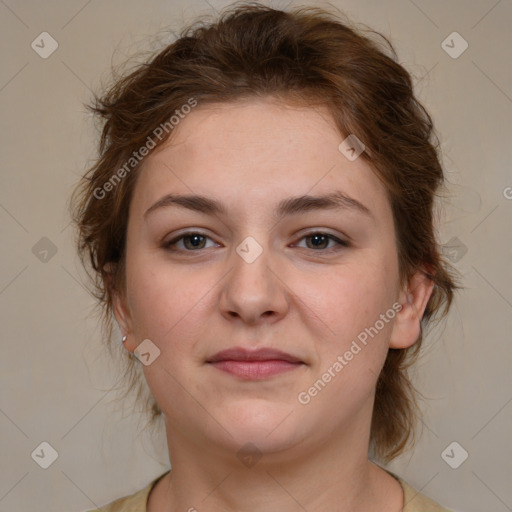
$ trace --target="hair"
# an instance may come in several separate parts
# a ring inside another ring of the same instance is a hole
[[[439,156],[439,144],[430,115],[414,95],[411,75],[398,63],[395,49],[386,37],[370,29],[363,30],[324,9],[305,7],[284,11],[252,3],[233,5],[213,21],[198,21],[183,30],[177,39],[130,72],[118,77],[101,97],[96,96],[88,108],[102,121],[98,160],[86,173],[73,193],[71,204],[72,217],[78,229],[77,248],[91,281],[93,294],[97,299],[107,343],[112,354],[113,314],[113,294],[125,290],[125,247],[129,207],[137,177],[144,160],[135,159],[134,154],[150,141],[155,148],[165,142],[173,132],[168,119],[189,104],[227,103],[250,98],[274,98],[284,104],[323,105],[329,109],[342,138],[354,133],[366,147],[361,155],[384,184],[392,208],[396,238],[400,280],[403,286],[419,269],[435,284],[421,321],[422,331],[416,343],[408,349],[390,349],[377,382],[370,436],[370,449],[374,457],[387,463],[408,448],[414,438],[418,409],[415,390],[408,375],[408,369],[417,358],[426,324],[447,315],[456,287],[455,272],[443,258],[436,237],[434,204],[444,178]],[[118,353],[123,359],[125,394],[136,390],[153,423],[162,412],[145,385],[140,366],[125,350]],[[116,171],[119,178],[112,182]]]

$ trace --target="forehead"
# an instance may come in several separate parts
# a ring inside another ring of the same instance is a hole
[[[208,195],[239,203],[246,199],[254,204],[265,199],[295,195],[324,193],[340,190],[353,197],[376,207],[386,208],[386,195],[382,184],[363,157],[350,162],[338,148],[345,136],[340,134],[327,107],[294,106],[272,99],[251,99],[229,103],[198,105],[176,125],[168,141],[157,148],[146,159],[140,171],[134,202],[147,207],[165,193],[175,192]]]

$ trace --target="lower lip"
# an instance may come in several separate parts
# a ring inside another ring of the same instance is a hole
[[[297,368],[303,364],[301,363],[295,363],[282,360],[247,361],[224,360],[211,363],[214,367],[220,370],[246,380],[255,380],[262,379],[290,371]]]

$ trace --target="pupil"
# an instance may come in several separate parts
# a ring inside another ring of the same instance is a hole
[[[313,245],[316,247],[319,247],[319,243],[318,245],[316,242],[320,242],[320,246],[323,243],[325,242],[326,236],[317,234],[318,235],[314,235],[311,237],[314,242],[313,241]],[[321,239],[323,240],[318,240]]]
[[[189,241],[190,241],[192,246],[197,248],[197,247],[201,245],[201,241],[200,239],[204,237],[201,235],[195,234],[197,235],[190,235],[187,237]]]

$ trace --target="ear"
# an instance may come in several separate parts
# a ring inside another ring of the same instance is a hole
[[[125,348],[132,352],[137,347],[133,346],[133,342],[132,321],[130,311],[126,300],[125,293],[121,290],[117,289],[113,281],[113,274],[109,269],[105,277],[106,286],[108,286],[111,294],[112,299],[113,311],[121,332],[121,336],[126,336],[127,338],[124,344]]]
[[[399,301],[402,306],[395,319],[389,344],[390,348],[401,349],[409,348],[417,341],[421,333],[421,322],[424,312],[433,290],[434,284],[433,280],[428,277],[423,270],[418,270],[409,281],[408,286],[401,290],[399,297]]]

